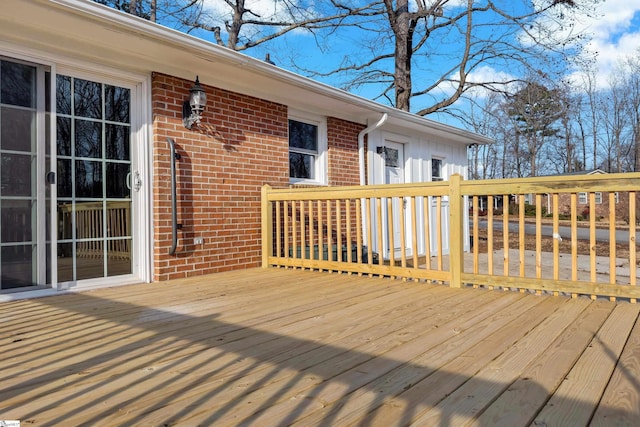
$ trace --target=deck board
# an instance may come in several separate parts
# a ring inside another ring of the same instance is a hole
[[[0,304],[0,419],[19,419],[28,425],[302,425],[423,425],[454,426],[527,425],[534,420],[551,424],[589,425],[593,417],[593,425],[639,424],[640,326],[636,324],[640,306],[628,303],[476,289],[452,289],[442,285],[286,269],[254,269],[152,284],[135,285]]]
[[[591,423],[596,426],[612,426],[637,425],[640,414],[640,363],[640,323],[636,321],[632,335],[627,343],[606,389],[599,406]]]
[[[534,361],[541,355],[539,350],[548,348],[551,343],[562,331],[568,322],[574,321],[584,309],[588,303],[582,299],[581,301],[566,301],[554,311],[549,313],[543,321],[535,326],[524,336],[511,345],[495,359],[487,364],[481,369],[468,381],[431,410],[431,417],[423,417],[418,420],[418,424],[436,423],[441,414],[448,414],[452,425],[461,426],[472,422],[484,408],[488,406],[504,392],[528,364]],[[525,425],[527,421],[517,420],[511,425]]]
[[[584,351],[563,382],[534,421],[539,425],[554,423],[565,425],[573,424],[582,425],[587,423],[596,409],[608,383],[632,328],[638,316],[638,305],[625,304],[617,306],[602,326],[590,344]]]
[[[489,425],[529,425],[536,414],[558,387],[580,356],[580,350],[587,347],[600,327],[611,313],[613,306],[607,302],[600,304],[591,304],[572,322],[567,322],[566,326],[552,344],[548,347],[536,346],[532,349],[536,355],[535,359],[525,366],[517,379],[511,383],[508,388],[471,424],[476,426]]]

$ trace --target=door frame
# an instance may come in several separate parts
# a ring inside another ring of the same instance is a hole
[[[8,60],[21,61],[48,68],[50,75],[49,99],[54,103],[56,90],[55,81],[58,74],[70,75],[109,84],[117,84],[131,89],[131,135],[130,140],[132,169],[139,172],[142,184],[139,191],[131,193],[132,209],[132,274],[88,280],[80,282],[66,282],[76,286],[64,286],[57,281],[57,185],[46,184],[44,173],[47,169],[45,151],[47,130],[50,140],[50,170],[57,171],[56,150],[56,120],[55,107],[50,113],[50,121],[47,127],[45,120],[46,111],[38,112],[36,125],[39,132],[38,159],[38,176],[37,197],[44,202],[46,198],[46,189],[45,185],[49,185],[50,216],[49,225],[51,231],[49,255],[51,264],[51,278],[46,290],[39,286],[35,290],[26,289],[20,292],[0,294],[0,300],[10,300],[45,295],[52,291],[78,290],[106,286],[145,282],[152,281],[153,245],[152,234],[153,226],[152,185],[153,181],[151,85],[151,74],[118,69],[107,65],[84,61],[7,43],[0,50],[0,55]],[[38,249],[38,269],[46,263],[47,249],[45,245]],[[39,221],[36,233],[45,235],[47,226],[45,221]],[[44,97],[44,92],[37,97]],[[39,280],[43,274],[38,273]]]

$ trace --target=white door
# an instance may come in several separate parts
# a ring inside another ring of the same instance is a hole
[[[385,141],[384,145],[380,151],[384,162],[385,184],[402,184],[405,182],[404,159],[404,145],[390,141]],[[392,213],[394,257],[401,255],[401,238],[400,215],[405,215],[406,209],[406,200],[398,198],[393,198],[392,203]],[[390,254],[389,247],[389,231],[385,232],[385,253],[388,258]],[[384,218],[385,224],[387,224],[386,218]]]

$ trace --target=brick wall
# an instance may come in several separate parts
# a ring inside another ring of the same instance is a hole
[[[328,155],[328,171],[329,185],[334,186],[355,185],[359,185],[359,170],[358,147],[357,141],[358,133],[363,130],[366,126],[355,123],[329,117],[327,121]]]
[[[261,261],[260,192],[262,185],[267,184],[277,188],[289,185],[288,150],[288,119],[286,106],[204,85],[208,98],[202,124],[189,131],[182,125],[182,101],[187,98],[193,82],[155,73],[152,80],[154,142],[153,163],[154,230],[153,279],[157,281],[207,274],[221,271],[259,266]],[[365,126],[335,118],[327,118],[328,153],[328,182],[332,185],[357,185],[359,181],[357,135]],[[178,245],[175,255],[169,255],[171,240],[170,158],[167,137],[174,138],[176,149],[181,156],[177,163],[178,223],[182,224],[182,229],[178,231]],[[203,244],[194,244],[194,238],[203,238]]]
[[[193,83],[161,74],[153,74],[152,89],[154,140],[153,165],[154,230],[153,279],[157,281],[205,274],[235,269],[260,266],[261,256],[260,225],[260,189],[264,183],[280,188],[289,184],[288,169],[287,107],[277,104],[204,85],[208,98],[202,125],[189,131],[182,125],[182,101],[186,98]],[[175,256],[168,255],[171,246],[170,159],[167,137],[174,138],[177,152],[183,157],[177,163],[178,220],[183,228],[178,231],[178,246]],[[205,240],[202,245],[193,244],[196,236]]]
[[[366,126],[330,117],[327,120],[328,154],[328,181],[330,186],[340,186],[359,185],[360,181],[359,172],[358,141],[358,135]],[[334,242],[339,241],[348,248],[346,206],[342,206],[341,211],[342,230],[337,230],[335,218],[333,223],[332,232]],[[352,200],[350,208],[351,212],[351,234],[353,243],[356,236],[357,228],[356,214],[359,209],[359,204],[358,200]],[[325,236],[328,231],[324,230]],[[323,215],[326,217],[326,210]]]
[[[609,192],[601,192],[601,203],[596,203],[595,208],[595,215],[597,219],[609,218],[610,213]],[[618,203],[615,204],[616,215],[618,219],[628,219],[628,200],[629,196],[628,192],[620,192],[618,198]],[[558,201],[560,214],[570,215],[571,211],[571,201],[570,194],[564,193],[559,195]],[[580,203],[580,200],[578,196],[576,206],[577,215],[583,216],[585,219],[589,219],[591,213],[590,210],[589,199],[587,199],[587,203]]]

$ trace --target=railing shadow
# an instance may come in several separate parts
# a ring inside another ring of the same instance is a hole
[[[19,372],[11,376],[5,368],[0,376],[0,418],[18,417],[25,423],[99,425],[193,425],[213,425],[219,423],[236,425],[289,425],[301,419],[303,425],[337,426],[353,399],[369,396],[367,405],[368,415],[355,421],[356,426],[380,424],[380,408],[393,408],[395,425],[408,425],[417,416],[435,408],[434,420],[423,425],[455,426],[460,417],[469,416],[468,412],[459,413],[454,405],[437,406],[459,387],[470,382],[478,390],[506,390],[512,383],[497,383],[441,369],[436,365],[406,363],[399,359],[260,329],[259,323],[250,326],[220,320],[218,314],[199,315],[197,305],[178,305],[169,309],[159,309],[124,301],[106,300],[87,293],[39,299],[41,309],[64,314],[87,322],[87,330],[60,345],[67,332],[64,318],[52,329],[55,343],[40,335],[37,341],[19,340],[1,346],[0,363]],[[51,343],[55,370],[30,368]],[[596,410],[590,402],[574,401],[569,406],[577,413],[592,413]],[[521,410],[522,425],[530,425],[538,412]],[[548,393],[534,382],[529,382],[530,395],[544,396]],[[100,341],[91,344],[92,334],[100,335]],[[466,396],[465,408],[475,396]],[[625,416],[611,408],[610,414]],[[543,408],[546,402],[540,401],[537,408]],[[635,388],[640,388],[637,381],[632,378]]]

